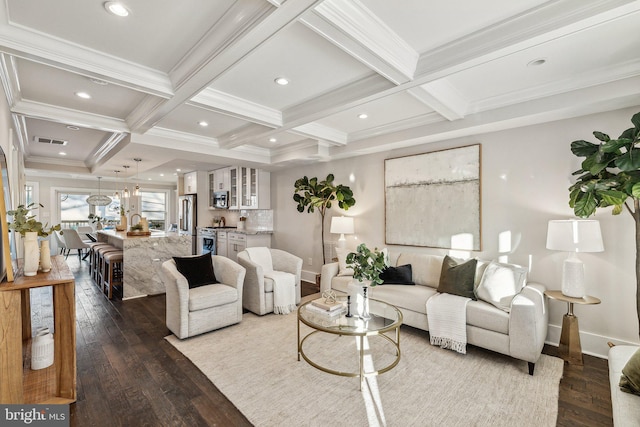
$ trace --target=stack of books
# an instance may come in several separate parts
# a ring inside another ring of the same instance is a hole
[[[328,314],[338,314],[344,308],[344,304],[341,302],[327,303],[324,298],[318,298],[320,299],[313,300],[309,306],[313,311],[318,312],[322,312]]]

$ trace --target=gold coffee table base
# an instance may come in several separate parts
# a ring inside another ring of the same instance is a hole
[[[298,310],[297,338],[298,344],[298,361],[302,358],[313,367],[326,373],[346,377],[360,377],[360,390],[362,390],[365,378],[379,375],[392,369],[399,363],[401,357],[400,340],[400,327],[402,323],[402,314],[396,307],[376,300],[369,301],[385,314],[366,321],[357,317],[347,318],[343,315],[335,317],[334,324],[328,325],[324,322],[314,321],[314,316],[306,310],[306,306],[309,302],[300,306]],[[359,338],[358,367],[358,372],[345,372],[332,369],[315,362],[304,351],[304,343],[310,337],[320,333],[325,333],[342,336],[353,336]],[[364,372],[364,337],[377,337],[383,338],[394,346],[395,352],[395,359],[385,366],[374,371]],[[314,330],[302,337],[300,328],[301,322]],[[385,334],[385,332],[395,331],[395,339]]]

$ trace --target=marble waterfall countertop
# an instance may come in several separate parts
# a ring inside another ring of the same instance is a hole
[[[118,232],[114,230],[99,230],[97,234],[97,241],[108,243],[123,250],[123,299],[127,299],[149,295],[165,293],[165,288],[160,276],[160,264],[174,256],[184,256],[191,255],[192,249],[192,235],[184,235],[174,232],[154,231],[148,236],[127,236],[126,231]]]
[[[223,231],[231,232],[249,235],[268,234],[273,234],[273,230],[268,230],[246,229],[241,230],[235,227],[198,227],[201,228],[205,228],[210,230]]]

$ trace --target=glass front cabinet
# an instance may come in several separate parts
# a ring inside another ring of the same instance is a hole
[[[270,173],[259,169],[247,167],[234,167],[230,169],[229,209],[270,209]]]

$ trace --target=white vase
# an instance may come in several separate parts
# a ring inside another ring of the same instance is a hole
[[[24,245],[23,270],[24,276],[36,276],[39,266],[40,258],[40,253],[37,238],[39,233],[35,232],[26,232],[24,236]]]
[[[48,239],[41,240],[40,251],[40,268],[42,272],[49,272],[51,269],[51,261],[50,244]]]
[[[42,328],[37,331],[32,341],[31,352],[31,369],[36,370],[47,368],[53,364],[54,358],[54,341],[52,333],[50,333],[48,328]]]

